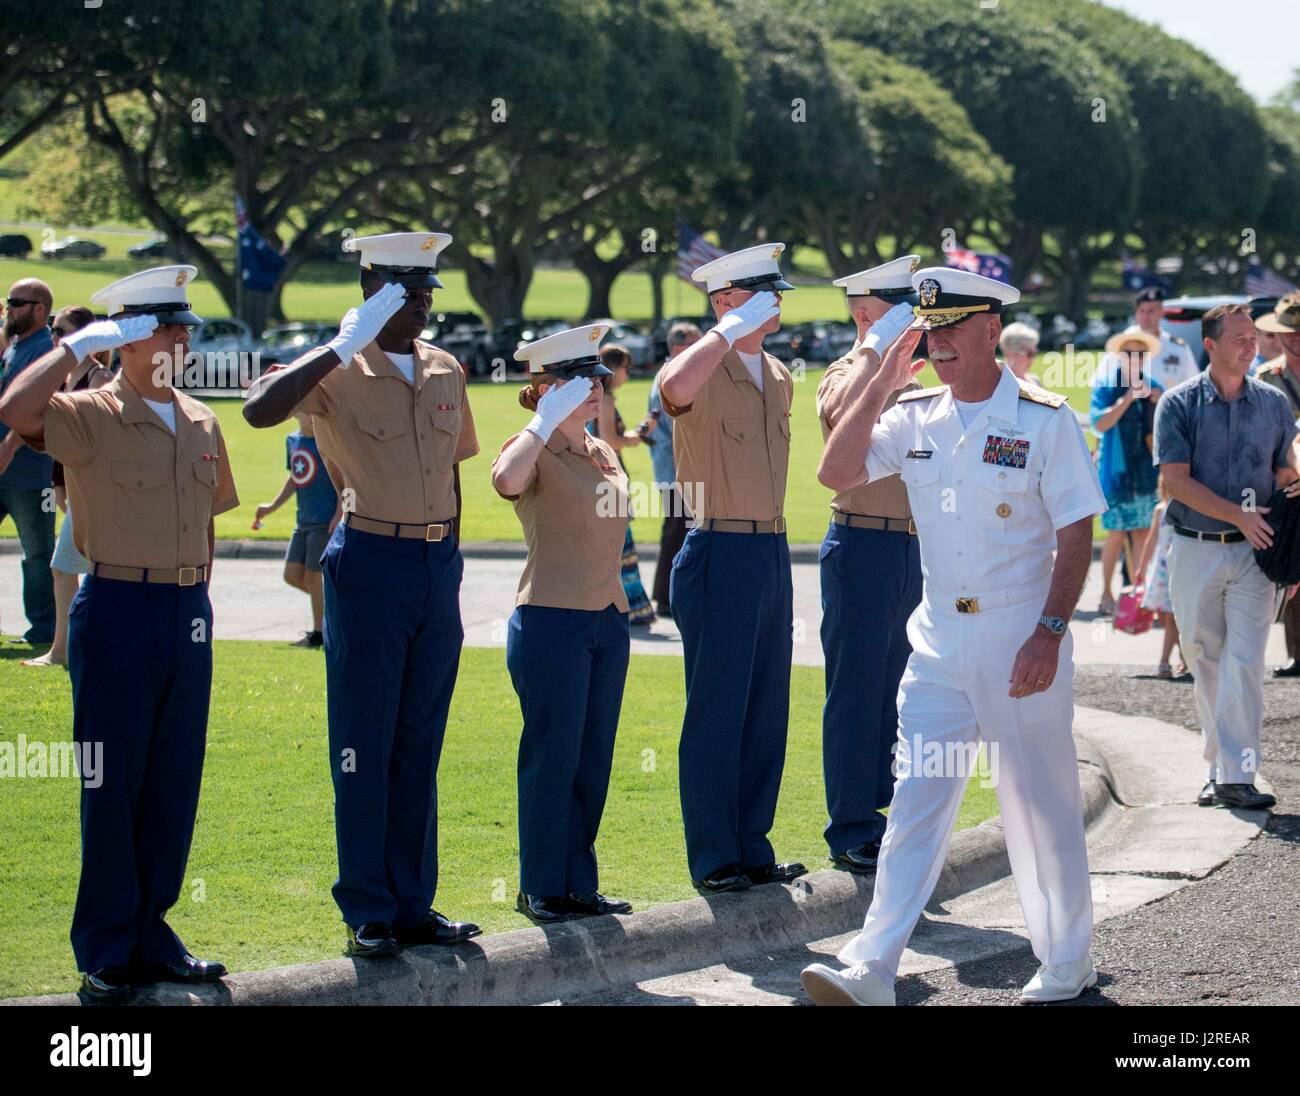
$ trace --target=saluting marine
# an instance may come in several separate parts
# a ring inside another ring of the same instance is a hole
[[[454,533],[459,511],[458,464],[479,452],[463,371],[451,355],[419,340],[431,307],[438,255],[452,238],[444,233],[409,232],[351,239],[349,249],[360,253],[363,304],[345,314],[336,338],[257,382],[243,410],[254,427],[270,427],[295,412],[312,414],[321,454],[341,471],[344,515],[323,554],[329,732],[339,870],[333,893],[348,928],[348,954],[365,957],[391,955],[403,945],[459,943],[480,932],[474,924],[452,922],[431,908],[437,881],[437,770],[463,638],[459,602],[463,562]]]
[[[893,1005],[895,979],[904,947],[938,879],[979,739],[985,742],[1014,879],[1039,970],[1022,991],[1022,1001],[1071,999],[1097,980],[1090,958],[1092,907],[1076,754],[1072,737],[1072,645],[1068,625],[1091,561],[1092,518],[1106,506],[1081,428],[1062,397],[1020,381],[996,357],[1002,313],[1020,294],[1008,285],[952,268],[928,268],[913,273],[919,323],[928,331],[928,354],[945,386],[902,394],[890,411],[880,414],[888,396],[911,380],[915,367],[908,359],[921,334],[916,325],[904,334],[840,419],[825,450],[818,478],[838,491],[896,473],[905,482],[919,535],[924,581],[923,599],[907,625],[912,651],[900,688],[898,776],[864,928],[839,954],[845,971],[814,963],[803,973],[803,984],[816,1003]]]
[[[612,447],[584,429],[600,410],[604,379],[612,375],[597,353],[608,325],[595,324],[560,332],[517,349],[515,359],[529,363],[530,383],[519,393],[522,405],[537,412],[522,432],[506,441],[491,471],[494,488],[513,503],[523,529],[528,552],[508,630],[506,660],[524,718],[518,761],[518,814],[521,888],[516,908],[536,924],[550,924],[590,915],[631,913],[631,905],[599,894],[595,843],[607,793],[630,649],[629,606],[619,566],[630,516],[627,478]]]
[[[64,465],[76,546],[90,566],[69,613],[69,654],[75,741],[84,749],[102,749],[102,770],[94,787],[83,773],[81,804],[82,869],[70,939],[88,997],[123,998],[136,985],[158,981],[203,982],[225,974],[223,964],[193,958],[164,919],[182,887],[199,798],[212,676],[212,611],[208,593],[214,535],[212,518],[239,504],[218,419],[207,406],[172,388],[198,318],[190,309],[184,289],[197,272],[193,266],[165,266],[122,278],[90,298],[111,317],[78,329],[16,379],[0,403],[0,417],[32,447],[45,450]],[[112,384],[98,389],[61,393],[57,390],[88,355],[119,348],[122,370]]]
[[[792,581],[783,510],[789,454],[792,378],[783,364],[762,350],[763,337],[779,329],[779,293],[793,288],[781,275],[778,259],[785,246],[777,242],[732,253],[699,267],[691,276],[704,284],[719,322],[699,341],[668,362],[658,374],[663,407],[674,419],[674,452],[683,495],[691,500],[694,525],[674,561],[670,587],[671,609],[682,635],[687,699],[679,751],[680,786],[689,870],[697,890],[709,894],[793,879],[807,871],[801,863],[778,864],[767,836],[774,820],[786,748],[792,644]]]
[[[893,789],[892,755],[897,738],[897,689],[910,651],[905,624],[921,598],[920,557],[906,489],[896,474],[837,493],[831,501],[831,521],[819,553],[822,607],[821,639],[825,658],[826,697],[822,725],[823,767],[829,820],[824,833],[833,863],[857,874],[874,872],[887,819],[880,812],[889,805]],[[906,311],[891,318],[892,330],[880,323],[896,304],[912,296],[911,275],[919,266],[919,257],[908,255],[833,282],[846,291],[848,308],[858,331],[854,351],[829,364],[817,390],[817,408],[823,436],[828,437],[846,406],[857,371],[877,367],[880,357],[863,359],[864,343],[881,355],[912,318]],[[895,394],[889,395],[884,410],[894,405]]]

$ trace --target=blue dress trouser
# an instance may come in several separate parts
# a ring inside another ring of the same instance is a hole
[[[324,552],[324,626],[330,759],[335,797],[335,819],[339,874],[332,893],[348,926],[380,921],[401,928],[414,927],[430,910],[437,884],[437,771],[463,638],[458,598],[464,563],[454,539],[432,542],[368,534],[339,524]]]
[[[819,553],[823,616],[820,634],[825,657],[826,697],[823,714],[823,766],[829,818],[824,834],[832,856],[882,838],[887,820],[879,811],[889,806],[893,790],[892,754],[898,731],[897,692],[911,649],[906,633],[907,620],[920,601],[922,586],[918,540],[905,533],[851,527],[831,522]]]
[[[687,699],[679,750],[679,775],[688,864],[692,879],[699,880],[726,867],[760,868],[774,864],[774,853],[767,836],[773,824],[785,757],[792,649],[792,578],[786,534],[753,534],[710,531],[692,528],[674,561],[670,585],[671,609],[682,636]]]
[[[510,618],[506,650],[507,667],[519,698],[524,721],[518,760],[518,812],[521,890],[526,894],[555,897],[598,889],[598,869],[594,846],[608,790],[615,738],[629,660],[630,632],[628,615],[611,604],[600,612],[524,604]]]
[[[84,772],[80,796],[82,869],[70,935],[79,970],[176,961],[186,950],[163,917],[179,897],[192,838],[200,790],[212,678],[211,611],[206,582],[189,587],[117,581],[87,575],[69,610],[69,663],[73,700],[73,737],[78,744],[90,744],[101,765],[88,788]]]

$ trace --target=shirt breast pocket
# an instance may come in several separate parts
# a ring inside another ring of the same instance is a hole
[[[724,471],[728,479],[755,478],[761,470],[759,443],[763,430],[762,420],[756,417],[724,417],[721,421],[723,435],[722,443]]]
[[[168,528],[168,516],[174,516],[176,509],[175,491],[170,489],[172,481],[169,466],[165,464],[113,461],[111,465],[115,509],[120,521],[130,529],[148,533],[160,533]]]
[[[981,527],[993,535],[994,539],[1011,541],[1017,539],[1018,524],[1026,515],[1030,499],[1028,492],[1031,485],[1031,472],[1027,470],[982,463],[977,468],[975,477],[978,488],[978,519]]]
[[[900,469],[900,477],[909,490],[914,489],[923,490],[934,487],[940,476],[940,462],[932,457],[928,459],[909,458],[902,461]]]
[[[366,445],[359,462],[372,477],[387,479],[403,478],[413,474],[414,462],[411,458],[410,447],[407,440],[410,428],[407,415],[399,413],[377,412],[355,412],[357,429]]]

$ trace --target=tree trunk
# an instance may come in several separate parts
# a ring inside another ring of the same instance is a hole
[[[279,286],[275,293],[255,291],[244,288],[241,292],[241,313],[239,317],[249,326],[255,338],[259,338],[269,325],[272,312],[273,296],[278,298]]]
[[[665,307],[663,287],[663,279],[669,272],[675,262],[675,257],[667,252],[660,251],[655,253],[650,263],[651,290],[652,296],[652,325],[656,326],[663,320],[665,313]]]
[[[524,301],[534,271],[531,253],[528,248],[513,248],[502,248],[494,263],[471,256],[465,266],[468,291],[493,325],[509,319],[522,318]]]

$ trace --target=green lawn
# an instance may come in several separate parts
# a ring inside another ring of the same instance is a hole
[[[341,954],[342,926],[329,892],[335,872],[331,790],[327,765],[323,655],[272,643],[219,641],[202,800],[184,891],[169,920],[196,955],[222,958],[234,971],[328,958]],[[514,778],[520,717],[499,649],[465,649],[440,769],[440,909],[455,917],[473,919],[489,933],[527,926],[512,907],[518,884]],[[605,892],[632,900],[636,909],[695,896],[687,877],[677,789],[676,750],[683,701],[682,662],[674,658],[634,655],[617,744],[610,793],[598,848]],[[68,933],[79,868],[76,782],[70,779],[6,779],[0,799],[0,824],[6,837],[0,857],[0,921],[6,929],[0,949],[0,996],[69,991],[76,985]],[[796,666],[793,671],[789,748],[773,841],[780,858],[802,860],[815,870],[826,866],[820,736],[821,670]],[[0,738],[48,742],[69,738],[70,693],[63,672],[24,670],[18,661],[30,648],[11,642],[0,648]],[[997,813],[995,794],[972,779],[957,825],[963,829]]]

